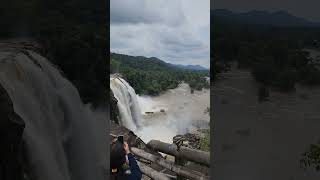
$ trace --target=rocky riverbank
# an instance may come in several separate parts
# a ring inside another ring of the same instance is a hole
[[[210,149],[210,130],[208,129],[200,129],[196,132],[198,133],[187,133],[183,135],[177,135],[173,137],[173,142],[180,145],[181,146],[187,147],[192,149],[196,149],[205,151],[209,151]]]

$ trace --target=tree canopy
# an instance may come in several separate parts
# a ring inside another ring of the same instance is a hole
[[[294,89],[296,83],[299,83],[311,85],[316,85],[320,83],[320,74],[319,65],[311,61],[309,54],[304,48],[319,48],[313,44],[315,40],[320,39],[320,28],[316,27],[278,27],[259,25],[229,24],[218,20],[212,24],[212,44],[213,58],[216,64],[227,64],[233,61],[239,62],[238,63],[239,68],[245,68],[250,69],[253,75],[258,82],[275,87],[281,90],[289,91]],[[214,67],[214,69],[218,69],[219,67]]]
[[[181,82],[185,82],[189,84],[192,89],[196,90],[200,90],[203,88],[209,88],[209,84],[205,77],[209,77],[209,71],[203,71],[187,70],[176,67],[159,59],[154,57],[150,58],[139,56],[131,56],[120,54],[111,53],[111,73],[121,73],[124,77],[135,90],[139,94],[153,95],[157,95],[162,92],[171,89],[176,88]]]

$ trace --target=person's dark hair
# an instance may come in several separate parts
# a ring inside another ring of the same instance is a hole
[[[125,158],[126,153],[125,152],[123,143],[122,143],[118,140],[116,141],[114,141],[111,145],[110,162],[110,168],[113,169],[117,169],[117,172],[121,171],[122,166],[126,161],[126,156]]]

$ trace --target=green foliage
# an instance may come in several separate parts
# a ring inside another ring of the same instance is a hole
[[[312,167],[313,168],[318,171],[320,170],[320,145],[316,144],[311,144],[307,152],[306,152],[302,155],[302,159],[300,161],[301,166],[304,168]]]
[[[281,90],[287,91],[294,90],[296,82],[313,85],[320,84],[320,73],[318,65],[312,63],[307,52],[302,50],[303,48],[312,46],[313,39],[320,39],[320,28],[315,27],[313,28],[302,27],[298,28],[294,27],[277,27],[254,25],[226,24],[218,19],[217,18],[217,23],[213,24],[211,29],[215,29],[213,32],[213,48],[215,64],[227,63],[231,61],[237,61],[240,68],[247,68],[251,69],[253,75],[257,81],[267,85],[273,86]]]
[[[135,90],[137,94],[156,95],[166,90],[176,88],[181,82],[185,82],[189,84],[192,89],[198,90],[202,90],[202,88],[209,88],[209,83],[206,81],[205,76],[209,76],[209,71],[199,71],[183,70],[162,61],[156,58],[148,58],[139,56],[137,57],[119,54],[111,53],[111,73],[121,73],[124,77]]]
[[[39,42],[44,48],[42,54],[47,57],[64,72],[68,79],[72,81],[78,89],[82,98],[85,103],[106,104],[105,93],[105,77],[107,70],[107,60],[105,59],[107,50],[107,44],[108,34],[106,30],[107,15],[107,2],[101,4],[102,1],[74,0],[59,0],[53,1],[31,0],[26,1],[16,0],[4,0],[7,2],[2,2],[5,6],[0,7],[0,38],[4,39],[13,38],[32,38]]]

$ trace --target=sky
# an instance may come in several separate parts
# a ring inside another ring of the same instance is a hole
[[[207,68],[210,68],[210,0],[110,0],[110,40],[111,52],[126,54],[136,56],[156,57],[160,59],[173,64],[192,65],[200,65]]]
[[[255,10],[276,11],[283,10],[288,12],[291,14],[296,16],[305,18],[309,20],[314,21],[320,22],[320,11],[319,9],[320,5],[320,1],[318,0],[211,0],[211,8],[214,9],[221,9],[219,8],[227,9],[238,12],[242,12],[246,11]]]

